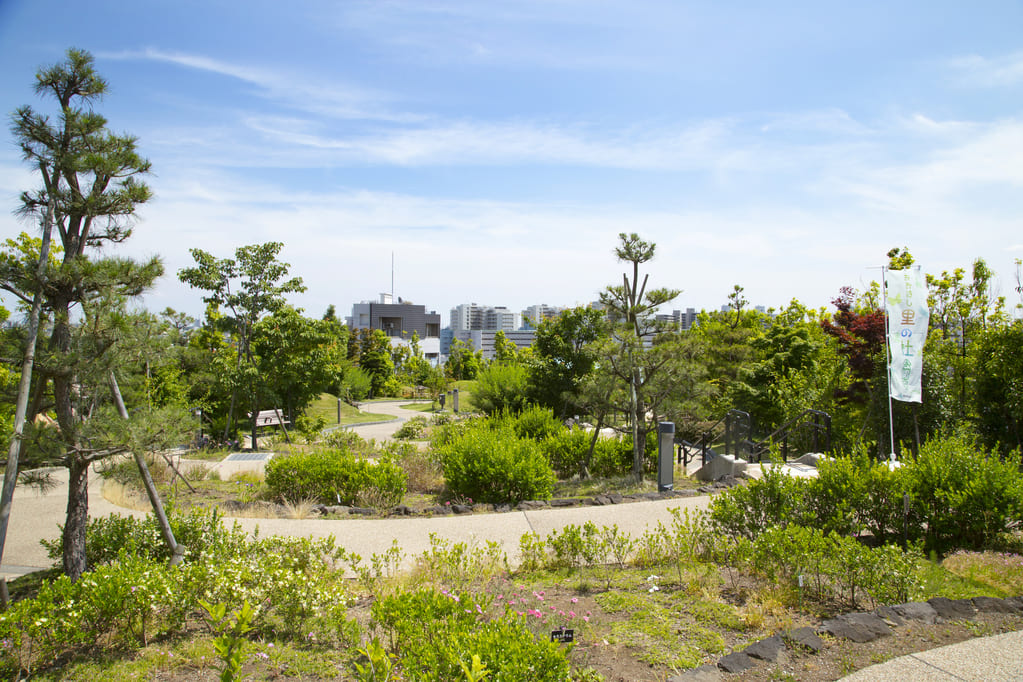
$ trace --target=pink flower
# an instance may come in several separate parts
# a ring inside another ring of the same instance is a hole
[[[574,604],[578,603],[578,598],[574,597],[569,601]]]

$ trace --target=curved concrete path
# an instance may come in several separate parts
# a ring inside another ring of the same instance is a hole
[[[615,505],[407,519],[351,519],[332,520],[310,519],[228,518],[229,523],[237,522],[247,533],[258,529],[261,535],[305,536],[318,538],[333,535],[339,545],[367,559],[374,554],[384,554],[396,540],[404,554],[405,566],[411,566],[413,559],[430,548],[430,534],[451,541],[483,545],[493,540],[501,545],[513,566],[519,561],[519,541],[522,535],[532,532],[545,536],[558,529],[591,521],[597,525],[616,525],[622,531],[636,538],[662,521],[666,526],[672,518],[669,510],[678,507],[707,508],[708,496],[692,497]],[[38,541],[58,539],[66,510],[67,470],[58,469],[53,471],[57,486],[44,494],[20,486],[16,491],[0,575],[10,578],[51,567],[52,562]],[[403,422],[419,413],[401,408],[406,402],[368,403],[365,411],[393,415],[394,421],[349,427],[365,438],[388,439]],[[91,471],[89,482],[89,517],[102,517],[114,513],[143,517],[145,513],[116,506],[102,497],[102,479]],[[224,475],[236,470],[263,468],[263,461],[223,462]]]
[[[413,558],[430,548],[430,533],[450,541],[483,544],[492,541],[499,543],[514,566],[519,560],[519,539],[524,533],[535,532],[542,536],[571,524],[615,525],[635,538],[661,522],[667,525],[672,518],[669,510],[679,507],[707,508],[708,496],[615,505],[429,518],[389,519],[301,520],[236,518],[242,529],[250,533],[258,528],[261,535],[321,537],[333,535],[339,545],[368,559],[372,554],[383,554],[396,541],[404,553],[404,567],[410,566]],[[961,643],[906,656],[860,670],[844,679],[854,682],[877,682],[899,680],[925,680],[937,682],[1023,680],[1023,631],[968,640]],[[0,575],[11,578],[53,566],[38,540],[58,538],[66,507],[67,471],[53,470],[57,486],[45,494],[21,487],[16,490]],[[394,415],[395,422],[351,427],[365,438],[388,439],[402,422],[418,413],[400,408],[402,403],[371,403],[370,411]],[[101,497],[102,479],[92,472],[89,484],[90,517],[100,517],[115,513],[143,517],[145,513],[119,508]]]

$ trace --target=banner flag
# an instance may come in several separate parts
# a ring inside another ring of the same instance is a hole
[[[922,402],[921,384],[923,351],[928,329],[929,313],[927,306],[927,293],[923,272],[918,267],[902,270],[887,270],[886,275],[886,299],[885,310],[888,320],[888,342],[890,351],[889,388],[891,398],[905,402]]]

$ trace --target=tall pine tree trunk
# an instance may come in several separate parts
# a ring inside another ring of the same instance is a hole
[[[63,543],[63,571],[72,581],[76,581],[87,570],[86,549],[86,534],[88,519],[88,473],[89,463],[78,456],[72,455],[69,467],[68,498],[66,520],[62,535]]]

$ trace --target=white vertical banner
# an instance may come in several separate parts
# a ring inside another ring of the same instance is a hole
[[[929,315],[926,298],[927,293],[923,272],[919,267],[902,270],[887,270],[886,275],[886,301],[885,310],[888,320],[888,340],[890,352],[889,379],[889,391],[892,399],[907,402],[922,402],[921,385],[923,350],[927,335]]]

